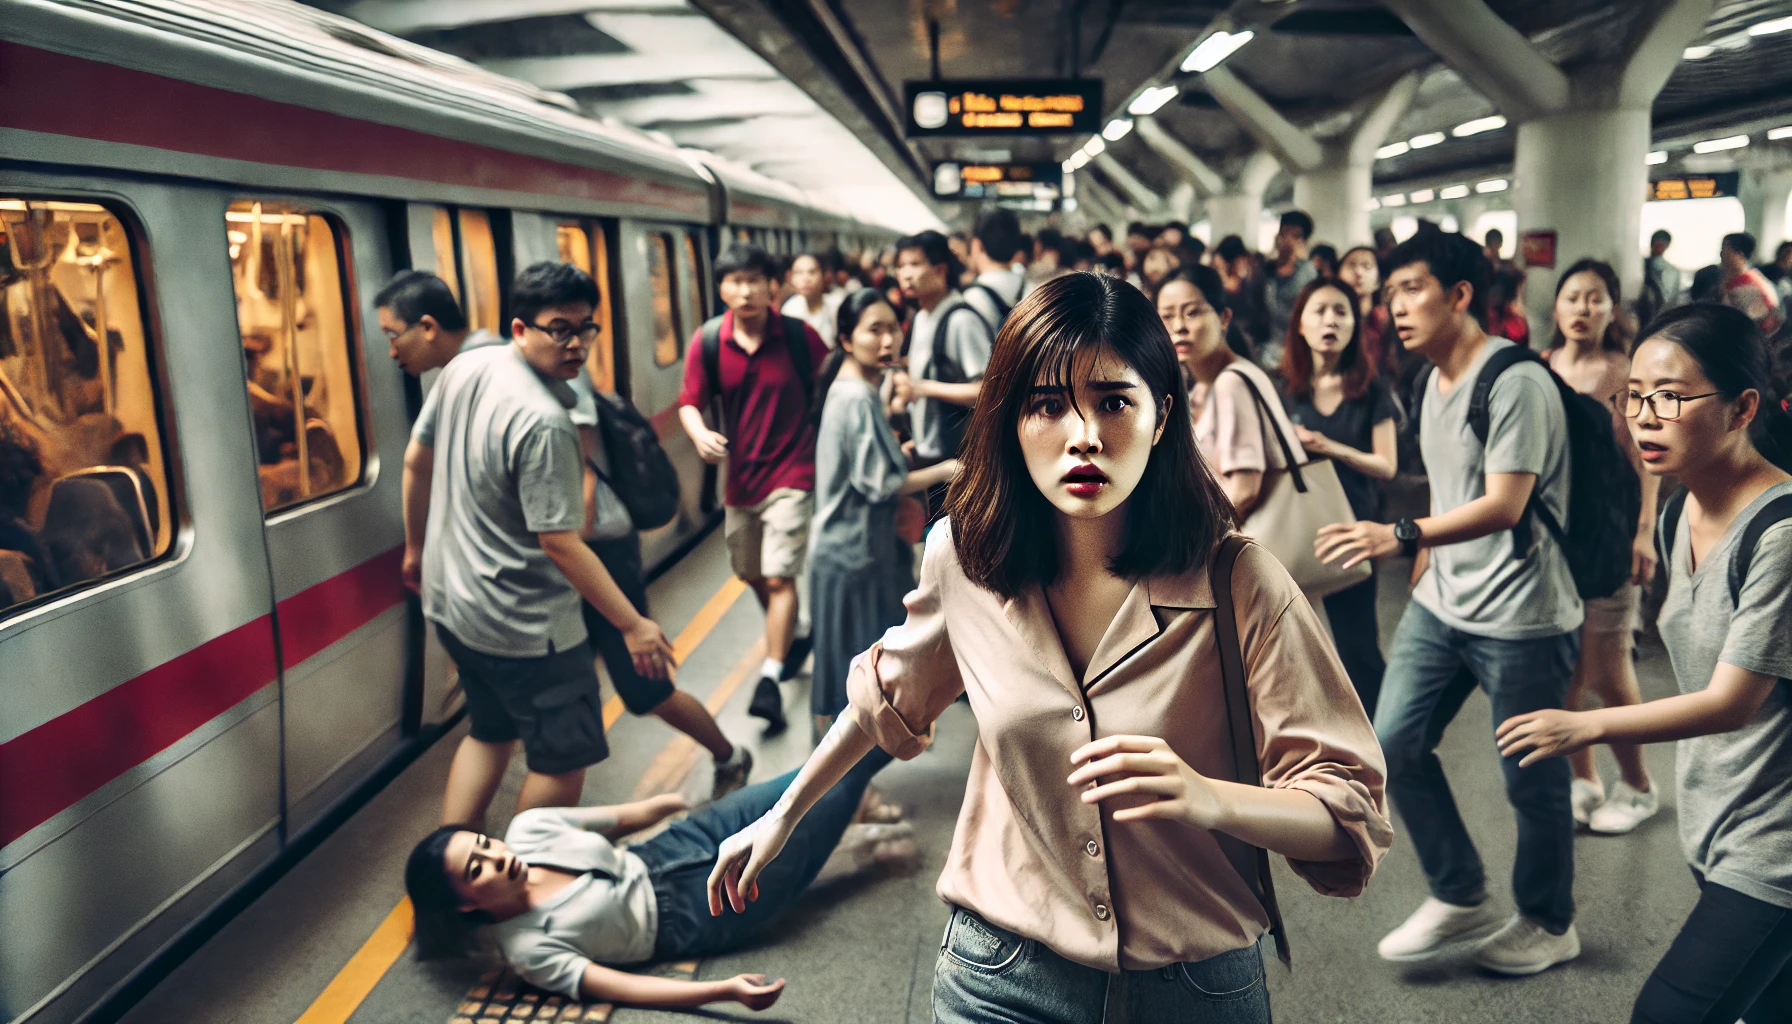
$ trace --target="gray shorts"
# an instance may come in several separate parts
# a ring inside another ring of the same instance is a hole
[[[528,770],[554,776],[584,768],[604,760],[608,755],[599,682],[590,645],[584,641],[570,649],[538,657],[514,658],[491,655],[468,648],[438,623],[438,636],[457,666],[470,722],[472,739],[493,744],[522,739]]]

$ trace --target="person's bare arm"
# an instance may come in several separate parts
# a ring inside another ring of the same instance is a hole
[[[657,624],[638,612],[601,562],[574,530],[541,533],[537,535],[543,551],[587,602],[622,633],[637,670],[649,678],[666,679],[675,663],[671,644]]]
[[[777,1001],[785,984],[783,979],[768,983],[764,975],[738,975],[727,980],[697,982],[635,974],[592,963],[587,965],[580,983],[580,995],[584,1000],[651,1007],[688,1008],[719,1002],[737,1002],[755,1011],[766,1009]]]
[[[982,387],[982,380],[964,383],[950,383],[930,380],[922,378],[911,378],[911,389],[914,396],[935,399],[964,407],[973,407],[976,403]]]
[[[412,440],[407,443],[404,456],[401,488],[405,541],[402,569],[404,584],[412,590],[420,593],[422,553],[425,537],[433,472],[433,448]]]
[[[905,478],[900,493],[907,494],[922,492],[935,485],[950,482],[958,471],[959,465],[957,459],[950,459],[938,464],[909,472]]]
[[[1774,677],[1720,662],[1705,690],[1635,704],[1580,712],[1546,710],[1515,716],[1502,723],[1495,734],[1503,757],[1526,752],[1521,767],[1545,758],[1568,754],[1598,743],[1656,743],[1733,731],[1751,723],[1779,681]]]
[[[555,808],[556,812],[581,829],[598,833],[614,840],[651,827],[668,817],[689,809],[689,802],[682,794],[672,793],[616,805]]]
[[[1661,482],[1660,478],[1645,471],[1640,465],[1640,453],[1633,452],[1633,459],[1636,463],[1641,486],[1641,505],[1637,530],[1633,540],[1633,563],[1632,582],[1646,587],[1654,577],[1657,559],[1655,544],[1655,531]]]
[[[1423,549],[1467,541],[1513,528],[1522,518],[1538,478],[1533,473],[1488,473],[1485,477],[1486,494],[1444,514],[1416,519],[1420,532],[1419,546]],[[1345,569],[1368,559],[1386,557],[1399,551],[1391,524],[1357,522],[1333,524],[1321,528],[1314,543],[1317,556],[1324,562],[1340,562]]]
[[[1395,476],[1397,465],[1395,423],[1390,419],[1374,426],[1372,433],[1372,452],[1365,452],[1298,425],[1295,432],[1301,444],[1309,452],[1335,461],[1375,479],[1390,480]]]
[[[723,460],[727,454],[728,438],[719,432],[711,430],[704,421],[702,412],[694,406],[684,405],[679,408],[679,416],[681,424],[697,449],[699,455],[708,463],[715,464]]]
[[[1261,497],[1263,472],[1254,470],[1235,470],[1221,476],[1219,482],[1223,491],[1233,503],[1240,523],[1248,517]]]

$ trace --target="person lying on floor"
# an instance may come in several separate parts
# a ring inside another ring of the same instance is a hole
[[[820,875],[848,874],[875,865],[914,861],[916,850],[907,823],[854,825],[867,785],[890,756],[869,756],[825,795],[795,831],[783,855],[765,870],[765,896],[741,915],[712,916],[706,884],[722,841],[766,814],[788,787],[795,772],[745,788],[693,812],[642,844],[620,848],[611,841],[642,830],[688,808],[677,793],[614,806],[531,809],[517,814],[502,841],[457,825],[442,826],[417,844],[406,863],[405,884],[413,905],[420,957],[470,953],[476,926],[488,925],[510,966],[530,984],[577,999],[662,1007],[692,1007],[714,1002],[737,1002],[753,1010],[767,1009],[779,998],[785,982],[750,973],[715,981],[686,981],[629,973],[609,966],[698,958],[735,949],[759,933]]]

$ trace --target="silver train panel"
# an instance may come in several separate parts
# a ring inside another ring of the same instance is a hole
[[[404,605],[397,605],[287,673],[284,681],[286,786],[289,834],[303,828],[396,748],[402,716],[406,619]]]

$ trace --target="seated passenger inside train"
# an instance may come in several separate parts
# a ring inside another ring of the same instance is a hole
[[[616,846],[620,837],[647,829],[688,808],[677,793],[614,806],[531,809],[516,815],[502,840],[455,825],[443,826],[418,843],[407,861],[405,883],[415,911],[419,955],[425,958],[471,953],[477,926],[486,926],[511,967],[529,983],[570,998],[663,1007],[688,1007],[734,1001],[756,1011],[768,1008],[779,998],[785,982],[754,973],[713,981],[686,981],[631,973],[611,967],[697,958],[737,949],[766,929],[819,877],[832,879],[875,867],[912,867],[918,854],[908,823],[856,824],[869,781],[891,758],[875,750],[820,799],[789,838],[782,855],[760,874],[765,884],[742,914],[721,914],[709,899],[707,882],[723,840],[760,819],[785,792],[796,772],[747,787],[694,811],[639,845]]]

